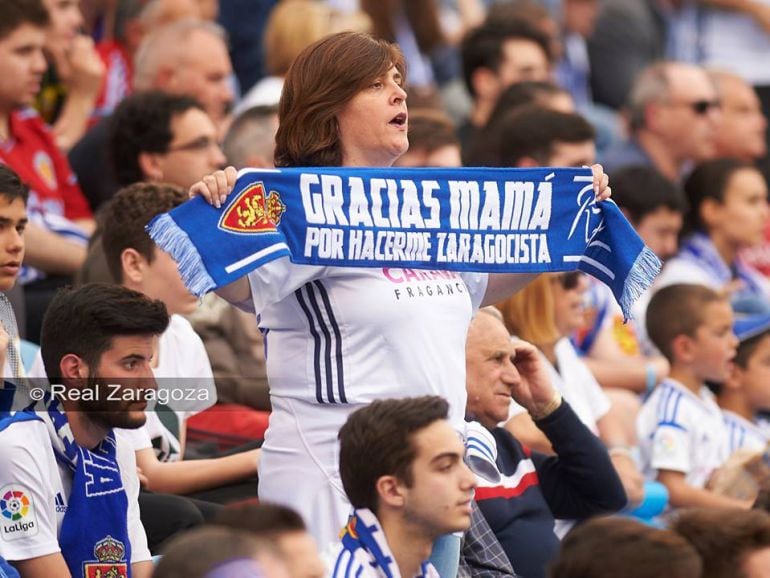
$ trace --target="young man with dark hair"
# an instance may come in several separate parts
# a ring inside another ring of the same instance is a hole
[[[505,117],[521,107],[533,105],[567,113],[575,113],[575,105],[569,92],[551,82],[543,81],[523,81],[510,86],[501,93],[483,129],[478,131],[470,145],[465,147],[463,151],[463,161],[466,166],[500,166],[500,148],[501,132],[500,121]]]
[[[460,438],[448,421],[448,402],[437,395],[397,400],[379,400],[354,412],[340,430],[339,468],[343,487],[355,510],[346,527],[336,553],[331,578],[402,576],[438,577],[435,569],[428,561],[434,541],[446,533],[466,530],[471,524],[471,502],[475,485],[474,475],[464,462],[465,449]]]
[[[595,160],[595,131],[589,122],[579,114],[562,112],[536,105],[528,105],[516,109],[504,116],[500,123],[500,165],[510,167],[562,166],[571,167],[590,166]]]
[[[216,128],[203,108],[195,99],[187,96],[176,96],[157,91],[136,93],[128,97],[118,106],[110,119],[109,147],[117,186],[125,186],[141,181],[167,182],[186,189],[203,176],[221,168],[226,161],[218,143]]]
[[[25,285],[27,329],[27,338],[38,340],[42,315],[55,287],[63,282],[54,276],[73,276],[85,258],[85,241],[95,226],[92,214],[66,159],[55,143],[53,134],[30,106],[40,88],[41,78],[47,67],[43,51],[49,14],[40,0],[0,0],[0,117],[0,162],[12,168],[30,189],[28,208],[31,222],[27,232],[28,242],[22,281]]]
[[[49,306],[43,326],[41,348],[43,360],[52,385],[44,397],[29,393],[37,403],[31,410],[18,412],[0,422],[0,483],[3,511],[9,513],[0,519],[0,555],[13,563],[23,578],[80,577],[115,574],[133,577],[148,577],[152,569],[145,533],[140,521],[137,500],[139,485],[133,449],[125,441],[123,428],[139,428],[145,421],[146,401],[156,386],[150,365],[156,337],[167,329],[168,319],[164,304],[122,287],[96,284],[60,291]]]
[[[474,134],[484,127],[502,91],[511,85],[523,81],[545,81],[550,79],[550,50],[548,37],[532,25],[524,21],[493,22],[489,20],[480,26],[469,31],[463,39],[461,46],[461,52],[465,85],[473,100],[473,106],[469,119],[458,129],[463,150],[473,141]]]
[[[688,210],[688,201],[683,191],[679,185],[665,177],[652,167],[640,165],[624,167],[612,175],[613,199],[633,226],[648,247],[663,261],[675,255],[678,247],[678,236],[682,228],[684,216]]]
[[[315,543],[300,515],[289,507],[268,503],[248,504],[229,506],[220,511],[214,521],[215,524],[239,530],[244,530],[274,543],[282,555],[291,578],[324,578],[326,571]]]
[[[24,256],[24,233],[27,223],[26,204],[28,196],[28,189],[21,181],[16,173],[6,166],[0,164],[0,367],[5,378],[14,378],[23,377],[23,372],[19,351],[19,337],[15,314],[10,302],[4,293],[14,288]]]

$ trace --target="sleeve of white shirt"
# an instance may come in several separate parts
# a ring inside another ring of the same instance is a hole
[[[127,522],[129,540],[131,545],[131,564],[151,559],[151,554],[148,545],[146,534],[140,518],[138,499],[140,487],[135,458],[135,453],[125,436],[125,430],[116,430],[117,456],[128,503]]]
[[[207,351],[202,340],[189,323],[185,320],[189,329],[189,335],[185,335],[186,344],[183,350],[187,359],[189,370],[188,376],[195,379],[200,384],[199,387],[206,387],[208,393],[206,401],[192,411],[185,412],[186,417],[190,417],[214,405],[217,400],[217,392],[213,373]]]
[[[8,427],[0,436],[0,498],[4,503],[3,511],[18,511],[22,516],[17,520],[10,520],[0,515],[0,556],[10,561],[31,559],[59,552],[57,520],[55,509],[56,491],[53,484],[54,477],[59,475],[58,469],[43,422],[22,422]],[[19,511],[19,504],[24,504]]]
[[[482,302],[488,285],[488,274],[484,273],[461,273],[460,275],[468,289],[471,299],[474,312],[480,308]]]
[[[671,470],[688,474],[693,466],[691,462],[691,442],[689,433],[681,427],[665,425],[657,425],[652,437],[651,456],[650,465],[653,470]]]
[[[152,447],[152,441],[145,425],[135,429],[127,429],[121,430],[123,436],[126,440],[127,444],[136,451]],[[151,417],[155,412],[146,412],[147,419],[151,419]]]
[[[318,266],[293,264],[287,256],[270,262],[260,267],[248,274],[248,278],[253,302],[255,310],[258,314],[268,306],[280,301],[309,282],[320,277],[326,268]]]
[[[654,292],[666,286],[679,283],[700,284],[716,289],[721,289],[717,280],[712,277],[702,268],[690,261],[674,257],[666,262],[655,282],[651,290]]]
[[[611,403],[607,395],[606,395],[586,364],[581,360],[579,360],[582,367],[580,378],[583,380],[583,390],[584,394],[588,400],[596,422],[608,413],[611,407]]]

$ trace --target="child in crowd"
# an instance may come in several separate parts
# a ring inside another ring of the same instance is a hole
[[[256,478],[259,450],[255,449],[218,459],[183,461],[185,445],[186,419],[194,412],[208,408],[217,400],[211,367],[202,342],[183,315],[191,313],[197,306],[197,300],[184,286],[175,263],[169,255],[156,247],[143,227],[155,216],[172,209],[186,200],[186,195],[176,187],[146,183],[138,183],[121,190],[105,208],[104,219],[110,226],[105,228],[102,241],[108,266],[115,281],[164,302],[171,315],[169,328],[158,341],[153,370],[161,388],[194,389],[202,405],[178,408],[174,411],[148,411],[148,422],[136,435],[137,463],[147,478],[149,490],[174,494],[189,494],[251,479],[251,483],[235,492],[238,498],[247,498],[256,496]],[[227,502],[234,491],[230,487],[219,500],[209,491],[203,499]]]
[[[662,289],[653,296],[647,310],[646,323],[651,340],[671,364],[670,377],[657,386],[642,408],[637,419],[637,432],[646,475],[663,483],[669,491],[671,505],[675,507],[750,507],[750,503],[719,495],[705,488],[709,478],[728,458],[727,433],[720,408],[706,385],[707,381],[722,382],[727,378],[738,342],[733,332],[733,314],[728,300],[714,290],[702,285],[676,284]]]
[[[718,388],[717,401],[722,410],[725,424],[727,428],[729,453],[744,450],[759,452],[764,450],[770,440],[770,426],[756,417],[758,412],[770,409],[770,314],[745,318],[737,321],[734,326],[734,331],[740,343],[734,361],[733,369],[727,380]]]

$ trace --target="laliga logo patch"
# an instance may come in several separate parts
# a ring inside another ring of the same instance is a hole
[[[243,190],[221,218],[218,225],[220,229],[239,234],[256,234],[276,232],[276,227],[280,222],[282,214],[286,211],[286,207],[281,200],[279,193],[275,191],[266,194],[263,182],[257,182]]]
[[[0,492],[0,536],[5,542],[36,535],[39,530],[34,508],[34,504],[31,498],[31,492],[22,486],[6,486]]]

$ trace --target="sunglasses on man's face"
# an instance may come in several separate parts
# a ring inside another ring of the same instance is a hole
[[[722,106],[719,100],[706,100],[705,99],[691,102],[677,103],[676,104],[690,108],[696,115],[701,116],[708,114],[713,109],[718,109]]]

